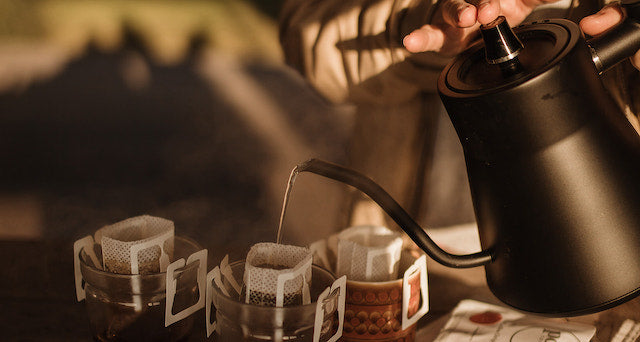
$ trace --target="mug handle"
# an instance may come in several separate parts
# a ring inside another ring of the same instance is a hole
[[[422,254],[405,272],[403,278],[402,321],[402,330],[406,329],[415,323],[428,312],[429,308],[428,287],[427,279],[426,256]],[[409,277],[416,272],[420,272],[420,295],[422,298],[422,304],[416,313],[409,317],[408,316],[409,303],[411,298],[411,286],[409,283]]]
[[[165,318],[165,327],[166,327],[187,317],[196,311],[204,307],[205,301],[205,288],[207,261],[207,250],[204,249],[189,255],[186,264],[184,258],[175,261],[167,267],[166,276],[166,295]],[[198,302],[193,305],[174,315],[172,312],[174,301],[177,289],[177,282],[174,276],[175,270],[189,264],[197,260],[199,260],[197,283],[199,297]]]
[[[333,291],[338,290],[339,292],[337,306],[339,325],[337,331],[327,342],[335,342],[342,337],[343,331],[346,294],[346,276],[343,276],[336,280],[335,280],[331,286],[326,288],[319,296],[317,300],[316,309],[314,329],[313,342],[319,342],[323,323],[324,321],[324,301]]]

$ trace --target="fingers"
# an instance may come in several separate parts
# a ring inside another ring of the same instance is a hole
[[[437,51],[441,49],[444,43],[444,33],[440,30],[430,25],[427,25],[412,32],[403,38],[403,44],[408,51],[414,53],[429,51]]]
[[[475,19],[481,24],[488,24],[494,20],[500,15],[501,11],[500,0],[469,0],[467,1],[477,8],[477,17],[473,19]]]
[[[442,18],[445,23],[452,26],[463,28],[472,26],[476,23],[477,13],[477,8],[471,4],[463,0],[443,0],[440,5],[440,9],[442,12]]]
[[[586,34],[593,36],[600,34],[619,23],[623,17],[621,10],[618,6],[606,6],[595,14],[588,16],[584,18],[580,21],[580,26],[583,32]]]
[[[432,51],[441,52],[445,44],[449,41],[449,45],[463,42],[466,29],[478,24],[486,24],[496,19],[500,13],[500,0],[441,0],[440,4],[439,13],[433,20],[433,25],[426,25],[412,32],[403,38],[403,44],[407,50],[413,53],[428,51]]]
[[[496,19],[500,14],[500,0],[469,0],[465,1],[461,0],[444,0],[441,4],[445,22],[453,26],[464,28],[472,26],[478,22],[481,24],[486,24]]]

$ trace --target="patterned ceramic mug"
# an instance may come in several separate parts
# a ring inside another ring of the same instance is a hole
[[[426,268],[426,259],[423,255],[407,268],[405,266],[404,277],[395,280],[380,282],[347,281],[347,292],[345,314],[342,341],[348,342],[371,341],[410,342],[415,338],[417,320],[428,311],[428,298]]]

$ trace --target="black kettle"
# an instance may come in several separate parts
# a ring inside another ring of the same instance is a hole
[[[488,284],[493,293],[506,304],[523,311],[553,316],[570,316],[592,313],[617,305],[640,294],[640,138],[598,78],[602,72],[640,49],[640,0],[622,2],[626,17],[625,21],[597,39],[586,40],[576,24],[567,20],[545,20],[521,25],[511,30],[503,17],[482,28],[482,38],[444,68],[438,82],[440,95],[463,146],[470,185],[483,252],[467,255],[452,255],[439,248],[415,222],[383,189],[363,175],[343,167],[318,160],[310,160],[298,166],[298,171],[308,171],[349,184],[366,193],[384,209],[415,242],[434,260],[451,267],[471,267],[484,265]]]

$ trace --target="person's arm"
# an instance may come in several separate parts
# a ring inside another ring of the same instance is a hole
[[[547,0],[480,0],[440,0],[437,4],[432,0],[290,0],[285,3],[282,13],[280,37],[287,62],[299,71],[326,97],[335,102],[349,101],[387,104],[403,102],[422,91],[435,91],[437,78],[441,70],[451,57],[463,50],[477,31],[479,25],[492,21],[499,15],[505,15],[512,26],[518,24],[537,6],[551,1]]]
[[[427,0],[351,0],[290,0],[285,3],[281,16],[280,37],[287,63],[303,74],[318,91],[334,102],[350,101],[355,102],[387,103],[402,102],[424,88],[435,89],[436,77],[449,59],[435,54],[415,61],[406,60],[412,54],[402,46],[402,38],[410,32],[426,23],[430,14],[431,2]],[[417,68],[421,70],[418,77]]]

